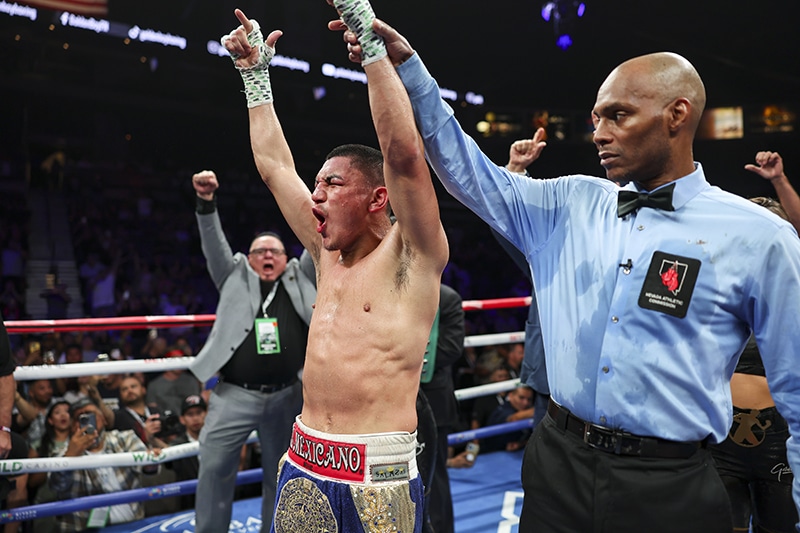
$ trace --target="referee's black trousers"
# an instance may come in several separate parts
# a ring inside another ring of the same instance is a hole
[[[646,458],[617,455],[592,448],[575,435],[558,428],[548,414],[535,431],[526,448],[522,468],[522,482],[525,493],[519,529],[522,533],[731,533],[732,523],[729,498],[708,450],[701,448],[687,459]]]

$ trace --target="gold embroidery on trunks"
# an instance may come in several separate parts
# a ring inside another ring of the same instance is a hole
[[[296,478],[287,482],[281,490],[275,511],[274,524],[276,533],[338,533],[338,526],[329,501],[327,497],[316,485],[313,481],[305,478]]]
[[[385,486],[351,486],[351,493],[365,533],[410,533],[414,532],[415,516],[415,503],[410,499],[409,486],[406,482]]]
[[[278,468],[276,478],[276,486],[280,486],[280,476],[282,472],[283,468],[288,456],[288,453],[284,453],[281,457],[278,464]]]

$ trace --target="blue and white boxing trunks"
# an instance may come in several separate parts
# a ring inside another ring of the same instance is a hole
[[[314,430],[302,424],[298,416],[294,426],[289,449],[281,463],[278,476],[278,485],[272,533],[358,533],[420,533],[422,528],[423,502],[423,484],[416,465],[416,434],[401,432],[360,435],[330,434]]]

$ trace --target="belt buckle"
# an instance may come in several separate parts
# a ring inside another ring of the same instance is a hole
[[[584,443],[593,447],[595,446],[593,444],[589,442],[589,438],[591,434],[592,423],[584,421],[583,440]]]
[[[635,455],[623,450],[623,442],[625,435],[619,433],[613,430],[604,428],[590,422],[584,422],[583,439],[584,443],[591,447],[608,453],[612,453],[618,455]],[[595,435],[598,438],[590,438]]]

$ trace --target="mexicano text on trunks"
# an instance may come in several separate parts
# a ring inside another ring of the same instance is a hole
[[[667,307],[675,308],[684,304],[683,300],[648,292],[645,295],[650,303]]]
[[[366,445],[336,442],[310,436],[295,428],[289,448],[289,452],[292,459],[304,467],[314,472],[334,478],[349,481],[364,481],[364,460]]]

